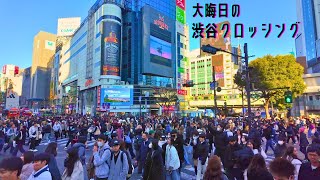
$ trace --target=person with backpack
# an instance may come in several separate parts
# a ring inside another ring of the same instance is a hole
[[[52,175],[52,179],[55,180],[61,180],[61,175],[58,167],[57,162],[55,157],[57,156],[57,146],[58,146],[56,142],[50,142],[45,150],[45,153],[49,154],[50,158],[49,163],[48,161],[48,166],[49,170]]]
[[[132,159],[136,158],[135,157],[135,156],[132,145],[132,140],[133,136],[131,132],[130,131],[129,129],[128,133],[125,134],[124,139],[126,148],[129,149],[130,154]]]
[[[86,165],[86,160],[85,162],[86,156],[85,154],[86,148],[87,137],[85,136],[81,136],[78,138],[78,142],[73,145],[73,147],[78,149],[78,154],[80,161],[82,164],[84,171],[83,170],[84,174],[84,180],[88,180],[87,170]]]
[[[134,168],[132,158],[130,154],[127,149],[126,144],[124,141],[120,141],[120,150],[124,152],[127,156],[128,164],[129,168],[128,172],[127,179],[130,179],[134,171]]]
[[[105,135],[101,134],[97,137],[98,139],[97,141],[98,147],[94,146],[93,149],[93,162],[95,169],[96,180],[108,180],[109,179],[110,169],[110,164],[111,152],[110,147],[107,142],[107,138]]]
[[[24,144],[26,139],[26,130],[25,128],[27,127],[23,127],[18,131],[17,135],[14,140],[14,149],[12,153],[13,156],[16,156],[19,150],[22,154],[25,152],[25,151],[23,147]]]
[[[52,176],[49,170],[48,164],[50,160],[50,155],[46,153],[40,153],[36,155],[35,156],[33,162],[33,166],[34,170],[28,179],[29,180],[52,180]]]
[[[46,145],[51,142],[50,141],[51,128],[50,124],[47,122],[45,122],[43,128],[44,137],[43,138],[46,143],[44,144]]]
[[[126,180],[127,178],[129,167],[127,154],[120,150],[120,141],[116,139],[115,139],[111,142],[112,150],[110,162],[110,169],[111,169],[108,180]]]

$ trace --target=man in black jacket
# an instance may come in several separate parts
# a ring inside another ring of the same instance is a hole
[[[197,175],[197,179],[202,179],[204,172],[205,174],[207,163],[209,152],[209,146],[207,142],[205,141],[206,135],[207,134],[201,133],[199,135],[199,142],[201,142],[197,145],[197,149],[196,149],[198,157]]]
[[[241,148],[237,142],[236,143],[237,139],[235,136],[231,136],[233,137],[229,137],[229,143],[226,149],[224,159],[224,168],[226,169],[226,173],[229,179],[234,179],[234,178],[237,173],[235,171],[234,166],[236,163],[237,159],[235,155],[235,152],[240,150]]]
[[[318,144],[312,144],[312,145],[308,147],[307,152],[308,158],[310,162],[304,163],[301,166],[299,171],[298,180],[319,180],[320,178],[320,145]]]
[[[266,147],[265,152],[267,153],[269,146],[273,151],[274,153],[274,149],[272,141],[272,127],[267,125],[266,125],[264,126],[263,127],[263,135],[266,139],[267,140],[266,145]]]

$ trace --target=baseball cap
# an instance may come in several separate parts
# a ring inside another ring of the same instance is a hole
[[[119,140],[115,139],[113,141],[112,139],[111,146],[121,145],[120,144]]]
[[[201,133],[200,132],[199,137],[204,138],[206,137],[206,134],[205,133]]]

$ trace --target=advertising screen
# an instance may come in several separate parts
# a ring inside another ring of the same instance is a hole
[[[109,109],[107,108],[110,106],[129,106],[133,104],[133,87],[131,86],[109,86],[106,88],[101,88],[101,92],[100,95],[101,99],[100,101],[101,105],[100,109],[103,110]]]
[[[171,44],[153,36],[150,36],[150,54],[151,62],[156,63],[167,66],[171,67],[171,60],[172,56],[171,51]]]
[[[109,21],[107,22],[103,22],[102,38],[102,45],[101,58],[102,56],[101,65],[102,63],[101,68],[102,68],[101,73],[103,75],[109,75],[120,76],[120,56],[121,50],[120,52],[121,42],[121,27],[118,23]]]

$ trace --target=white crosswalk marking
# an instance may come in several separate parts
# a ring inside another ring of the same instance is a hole
[[[50,141],[52,142],[57,142],[58,146],[65,147],[69,139],[70,138],[64,138],[62,139],[58,139],[57,141],[53,140]],[[92,147],[94,145],[95,141],[96,140],[90,140],[92,141],[87,141],[87,145],[88,147]],[[47,142],[42,141],[39,145],[40,146],[44,146],[48,145]]]

